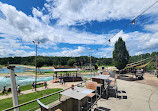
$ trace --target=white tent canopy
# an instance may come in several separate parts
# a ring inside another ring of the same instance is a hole
[[[70,68],[68,69],[55,69],[52,71],[57,72],[62,72],[75,71],[79,71],[81,69],[74,68]]]

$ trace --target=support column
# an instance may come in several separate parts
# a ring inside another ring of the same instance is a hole
[[[9,66],[7,67],[10,71],[10,75],[11,83],[11,90],[12,94],[13,106],[14,107],[18,105],[19,105],[18,98],[17,90],[16,83],[14,70],[15,66]],[[19,108],[15,108],[17,109],[14,109],[14,111],[20,111]]]
[[[157,68],[157,54],[156,56],[156,73],[158,79]]]

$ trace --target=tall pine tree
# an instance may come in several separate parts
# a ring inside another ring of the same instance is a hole
[[[118,70],[124,69],[126,65],[128,62],[129,58],[129,54],[126,48],[125,42],[123,41],[121,37],[120,36],[118,40],[115,44],[115,48],[113,52],[113,58],[115,66]]]

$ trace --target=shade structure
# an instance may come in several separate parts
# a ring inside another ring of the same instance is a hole
[[[140,63],[128,66],[125,68],[130,68],[135,67],[139,65],[143,64],[143,62]]]
[[[149,62],[143,65],[135,67],[138,68],[143,68],[147,66],[151,61],[149,61]]]
[[[57,72],[62,72],[75,71],[79,71],[81,69],[74,68],[70,68],[68,69],[55,69],[52,71]]]
[[[144,61],[150,59],[152,57],[148,57],[148,58],[142,60],[132,63],[126,65],[126,67],[130,67],[134,65],[135,66],[136,64],[136,67],[138,63],[143,63]],[[139,65],[140,65],[141,64],[139,64]]]

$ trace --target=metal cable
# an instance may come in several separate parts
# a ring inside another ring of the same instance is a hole
[[[140,14],[137,16],[127,24],[117,33],[109,39],[103,44],[106,44],[107,42],[111,42],[109,41],[122,31],[128,26],[132,23],[136,21],[135,20],[145,13],[145,12],[155,5],[158,1],[155,2],[151,5],[145,10]],[[104,47],[103,45],[101,48]]]

